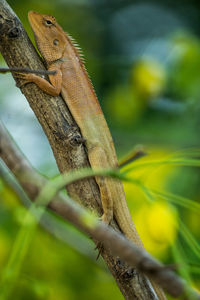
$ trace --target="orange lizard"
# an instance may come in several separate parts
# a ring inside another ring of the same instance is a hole
[[[58,24],[53,16],[46,15],[31,11],[27,15],[33,31],[38,49],[45,60],[49,71],[53,70],[57,71],[56,75],[49,75],[50,82],[34,74],[28,74],[18,73],[18,78],[24,79],[23,84],[32,82],[45,92],[54,96],[61,94],[69,108],[85,139],[89,160],[92,168],[116,168],[118,164],[114,146],[108,127],[98,101],[93,87],[86,70],[80,54],[71,37],[63,31],[63,30]],[[101,178],[97,177],[96,181],[99,186],[103,210],[103,214],[102,219],[106,224],[110,223],[114,215],[121,229],[127,238],[135,243],[140,247],[144,247],[136,230],[128,209],[122,184],[119,180],[115,180],[108,178]],[[160,300],[166,299],[161,289],[152,283]]]

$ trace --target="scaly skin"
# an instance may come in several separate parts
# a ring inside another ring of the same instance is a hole
[[[55,18],[48,15],[44,15],[31,11],[28,15],[29,21],[34,33],[37,46],[48,66],[48,70],[57,70],[56,75],[49,75],[50,83],[44,79],[34,74],[25,74],[19,73],[17,77],[25,79],[24,83],[34,82],[44,91],[49,94],[55,96],[61,93],[81,131],[82,135],[86,140],[86,144],[89,160],[92,168],[115,168],[118,164],[112,138],[92,85],[86,71],[80,54],[69,35],[67,35],[57,23]],[[143,248],[143,245],[137,232],[134,225],[128,209],[122,184],[120,181],[107,178],[96,178],[100,191],[103,209],[103,213],[102,220],[109,224],[114,215],[121,229],[127,238]],[[152,282],[152,284],[160,300],[166,299],[161,289]]]

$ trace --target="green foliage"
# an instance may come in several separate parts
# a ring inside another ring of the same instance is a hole
[[[198,3],[190,3],[190,8],[180,1],[170,7],[169,0],[159,4],[152,1],[140,1],[133,3],[129,1],[107,1],[67,0],[21,1],[8,0],[9,3],[21,19],[28,33],[33,41],[33,34],[27,21],[27,11],[33,10],[54,15],[65,30],[74,37],[83,49],[86,59],[86,66],[91,77],[107,119],[119,154],[127,153],[135,143],[144,143],[149,156],[125,167],[121,173],[111,173],[123,180],[128,203],[135,223],[147,250],[168,264],[178,263],[182,275],[199,289],[200,285],[199,240],[199,197],[200,193],[199,176],[199,95],[200,78],[199,67],[200,62],[199,15],[200,7]],[[103,263],[94,261],[94,249],[85,237],[53,215],[50,216],[55,227],[62,222],[63,230],[69,238],[61,242],[42,229],[34,222],[24,227],[27,215],[27,221],[30,216],[19,202],[19,198],[8,186],[0,181],[0,253],[1,283],[5,282],[1,291],[8,298],[7,292],[16,299],[74,300],[79,299],[123,299],[110,275],[106,272]],[[40,129],[10,77],[6,75],[1,75],[1,88],[0,115],[16,141],[35,167],[46,175],[53,176],[57,171],[50,149]],[[54,185],[55,181],[62,185],[62,179],[59,177],[51,180],[42,197],[47,203],[57,189]],[[66,179],[71,181],[89,174],[89,169],[82,172],[70,174]],[[164,21],[156,23],[157,15]],[[90,223],[90,217],[86,216],[85,220]],[[167,14],[170,20],[165,22]],[[175,151],[183,148],[187,150]]]
[[[152,190],[146,186],[136,177],[129,176],[130,172],[138,168],[143,168],[148,172],[147,166],[158,166],[168,164],[172,164],[176,165],[180,161],[183,166],[185,161],[186,166],[190,165],[199,167],[199,160],[191,159],[180,157],[180,159],[176,153],[176,158],[172,159],[170,155],[168,159],[143,163],[136,162],[132,167],[127,166],[125,171],[119,172],[119,170],[98,170],[94,171],[90,169],[84,169],[61,175],[49,181],[43,189],[40,194],[30,208],[23,217],[23,221],[14,243],[7,265],[1,275],[1,291],[0,296],[2,300],[9,299],[9,295],[11,295],[16,283],[20,281],[22,265],[26,257],[35,234],[36,228],[37,225],[45,211],[45,208],[59,190],[65,187],[66,185],[78,180],[94,176],[107,176],[132,182],[134,185],[138,185],[150,200],[150,202],[154,201],[158,198],[161,198],[172,203],[175,203],[185,208],[190,209],[198,213],[200,212],[200,205],[197,203],[188,199],[169,193]],[[198,261],[200,259],[200,251],[199,244],[181,220],[179,218],[177,228],[190,249],[195,255]],[[96,223],[96,218],[88,212],[83,213],[80,209],[82,221],[86,224],[93,227]],[[180,243],[178,237],[176,240],[176,244],[172,247],[174,255],[175,263],[184,261],[178,245]],[[190,273],[192,273],[189,266],[185,263],[180,270],[180,274],[191,284]],[[46,289],[42,289],[39,284],[38,289],[39,293],[46,295]],[[37,283],[36,286],[36,292],[37,290]]]

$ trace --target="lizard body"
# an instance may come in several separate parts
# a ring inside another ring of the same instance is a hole
[[[56,21],[54,17],[30,11],[28,15],[29,21],[34,33],[37,46],[40,52],[47,64],[49,71],[53,70],[57,71],[56,75],[49,75],[50,82],[34,74],[18,74],[18,77],[24,79],[24,83],[33,82],[39,86],[42,90],[51,95],[55,96],[61,93],[82,133],[83,136],[86,140],[86,146],[90,163],[92,168],[116,168],[118,164],[114,146],[108,127],[98,101],[93,87],[88,75],[81,57],[70,36],[66,34]],[[110,178],[99,178],[95,178],[100,190],[103,212],[102,220],[108,225],[114,217],[127,238],[135,243],[140,247],[144,247],[133,223],[126,201],[122,184],[119,180],[115,180]],[[152,283],[160,300],[166,299],[162,291]]]

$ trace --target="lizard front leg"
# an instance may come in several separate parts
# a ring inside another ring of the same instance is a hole
[[[42,90],[46,93],[52,96],[57,96],[59,95],[61,91],[62,81],[62,73],[59,66],[55,66],[51,65],[48,70],[50,71],[55,70],[57,74],[53,75],[49,75],[49,78],[50,82],[43,78],[34,74],[18,73],[16,73],[16,77],[24,80],[20,86],[20,87],[28,83],[34,83]]]
[[[103,209],[103,214],[101,218],[108,226],[113,218],[113,200],[111,192],[111,188],[113,179],[106,177],[95,177],[95,179],[99,187],[100,191],[101,200]],[[90,146],[88,150],[88,155],[90,163],[93,169],[97,168],[95,169],[109,168],[108,160],[107,157],[106,153],[102,147],[98,145],[91,147],[90,149]]]

